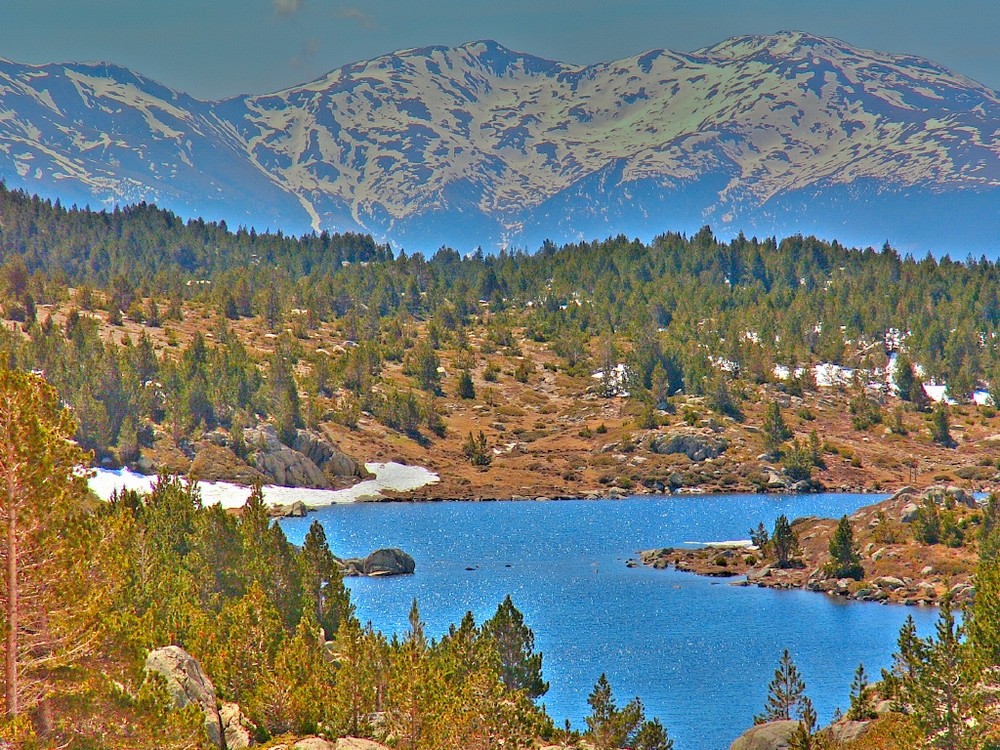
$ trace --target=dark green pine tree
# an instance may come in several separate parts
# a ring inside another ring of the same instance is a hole
[[[342,621],[353,615],[353,608],[337,562],[328,545],[324,527],[317,521],[313,521],[304,539],[301,555],[303,567],[303,587],[315,607],[315,617],[329,639],[337,633]]]
[[[786,516],[782,514],[776,519],[770,542],[771,549],[775,556],[776,562],[779,568],[786,568],[791,566],[793,557],[798,551],[798,540]]]
[[[874,718],[876,715],[872,701],[867,674],[863,664],[859,662],[850,690],[850,706],[846,715],[849,720],[858,721],[864,721]]]
[[[505,686],[511,690],[523,690],[528,697],[535,699],[545,694],[549,686],[542,678],[542,654],[534,652],[534,634],[524,623],[523,615],[514,605],[509,594],[499,606],[494,616],[483,623],[482,634],[493,641],[501,661],[501,678]]]
[[[464,399],[475,399],[475,388],[470,374],[468,370],[462,370],[459,376],[456,392],[458,397]]]
[[[900,398],[906,401],[915,401],[915,388],[922,388],[922,385],[916,375],[912,362],[906,354],[900,353],[897,357],[895,365],[895,371],[893,377]]]
[[[805,694],[805,685],[793,661],[789,651],[785,649],[768,688],[768,695],[763,713],[754,717],[755,725],[780,720],[803,719],[807,710],[812,708]]]
[[[769,454],[776,455],[780,452],[781,445],[793,435],[783,418],[778,403],[773,401],[767,405],[765,413],[763,427],[765,442],[765,449]]]
[[[949,415],[949,410],[946,403],[943,399],[935,406],[931,420],[931,435],[934,442],[947,447],[954,446],[954,441],[950,434]]]
[[[852,528],[849,518],[844,514],[829,541],[829,550],[831,558],[827,565],[827,572],[831,577],[842,578],[852,578],[857,581],[864,577],[864,573],[860,555],[854,540]]]

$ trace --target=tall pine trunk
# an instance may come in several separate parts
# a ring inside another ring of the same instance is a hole
[[[18,621],[18,566],[17,533],[17,512],[15,502],[14,476],[8,475],[7,482],[7,558],[6,579],[7,601],[6,613],[7,619],[7,631],[5,661],[5,696],[7,717],[12,719],[18,716],[18,702],[17,698],[18,684],[17,673]]]

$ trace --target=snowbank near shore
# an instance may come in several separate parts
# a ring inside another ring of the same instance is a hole
[[[383,498],[382,491],[405,492],[438,482],[439,476],[424,467],[390,463],[368,463],[365,468],[375,476],[343,490],[329,490],[286,487],[267,485],[263,488],[265,502],[270,505],[287,505],[299,500],[312,507]],[[125,488],[148,493],[157,477],[137,474],[127,469],[114,470],[96,469],[89,481],[90,488],[101,498],[107,500],[115,490]],[[204,505],[218,504],[225,508],[241,507],[249,495],[249,488],[226,482],[203,482],[198,485]]]

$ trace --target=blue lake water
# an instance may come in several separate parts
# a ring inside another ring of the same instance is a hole
[[[872,496],[831,494],[799,496],[749,495],[640,497],[619,501],[591,501],[337,505],[281,524],[291,541],[300,544],[312,519],[322,521],[332,550],[341,557],[362,556],[379,547],[401,547],[416,559],[416,575],[386,579],[348,579],[358,616],[384,632],[405,633],[411,601],[416,598],[429,635],[439,637],[469,609],[481,623],[509,593],[536,635],[536,647],[544,653],[543,672],[552,687],[542,700],[558,726],[567,718],[579,729],[590,710],[585,701],[600,673],[606,672],[620,706],[638,694],[649,717],[658,716],[675,740],[675,750],[726,750],[763,707],[769,681],[783,649],[789,647],[822,722],[830,720],[836,708],[846,709],[853,672],[861,661],[873,678],[890,662],[898,631],[908,614],[914,617],[921,635],[931,633],[937,612],[933,609],[846,602],[815,593],[730,586],[723,580],[624,565],[640,549],[743,538],[761,520],[770,528],[778,515],[839,517],[875,500]]]

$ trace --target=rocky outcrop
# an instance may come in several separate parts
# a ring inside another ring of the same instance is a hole
[[[847,744],[853,742],[861,737],[865,732],[871,722],[865,721],[854,721],[843,718],[830,725],[826,731],[830,739],[839,744]]]
[[[210,740],[218,747],[225,749],[223,728],[214,686],[194,658],[180,647],[171,645],[153,650],[147,657],[144,667],[147,673],[159,674],[165,679],[167,688],[177,709],[192,704],[199,705],[205,716],[205,727]]]
[[[331,443],[315,432],[304,430],[298,430],[292,448],[307,457],[321,469],[328,478],[336,478],[365,477],[368,473],[356,461],[340,451]]]
[[[220,481],[232,482],[245,486],[251,486],[257,482],[268,483],[271,479],[242,460],[228,447],[219,445],[207,439],[198,448],[190,468],[190,475],[201,481],[211,482]]]
[[[728,448],[727,440],[695,432],[684,432],[665,435],[656,435],[650,439],[649,448],[654,453],[663,455],[680,454],[686,455],[692,461],[699,462],[712,458],[716,458]]]
[[[962,505],[969,508],[974,509],[978,507],[976,499],[969,493],[960,487],[952,486],[943,486],[938,485],[929,487],[923,494],[923,497],[933,499],[939,506]]]
[[[374,551],[364,559],[357,558],[341,560],[342,571],[345,576],[367,576],[376,577],[413,574],[415,570],[415,562],[411,556],[399,548],[388,548]]]
[[[788,750],[792,736],[799,725],[799,721],[775,721],[753,726],[745,732],[731,744],[730,750]]]
[[[276,504],[268,508],[268,516],[275,518],[302,518],[308,515],[309,509],[302,501],[295,501],[288,505]]]
[[[291,487],[329,488],[339,479],[365,476],[366,472],[352,459],[341,452],[331,443],[314,431],[298,430],[291,446],[282,443],[274,427],[268,423],[252,428],[245,429],[243,434],[244,442],[250,452],[249,461],[256,469],[269,477],[274,484]]]
[[[268,423],[257,427],[244,430],[244,441],[250,453],[250,462],[257,469],[268,476],[275,484],[292,487],[327,488],[328,482],[320,467],[305,455],[281,442],[274,427]]]
[[[220,713],[226,750],[242,750],[256,744],[252,738],[257,727],[244,715],[238,703],[222,703]]]

